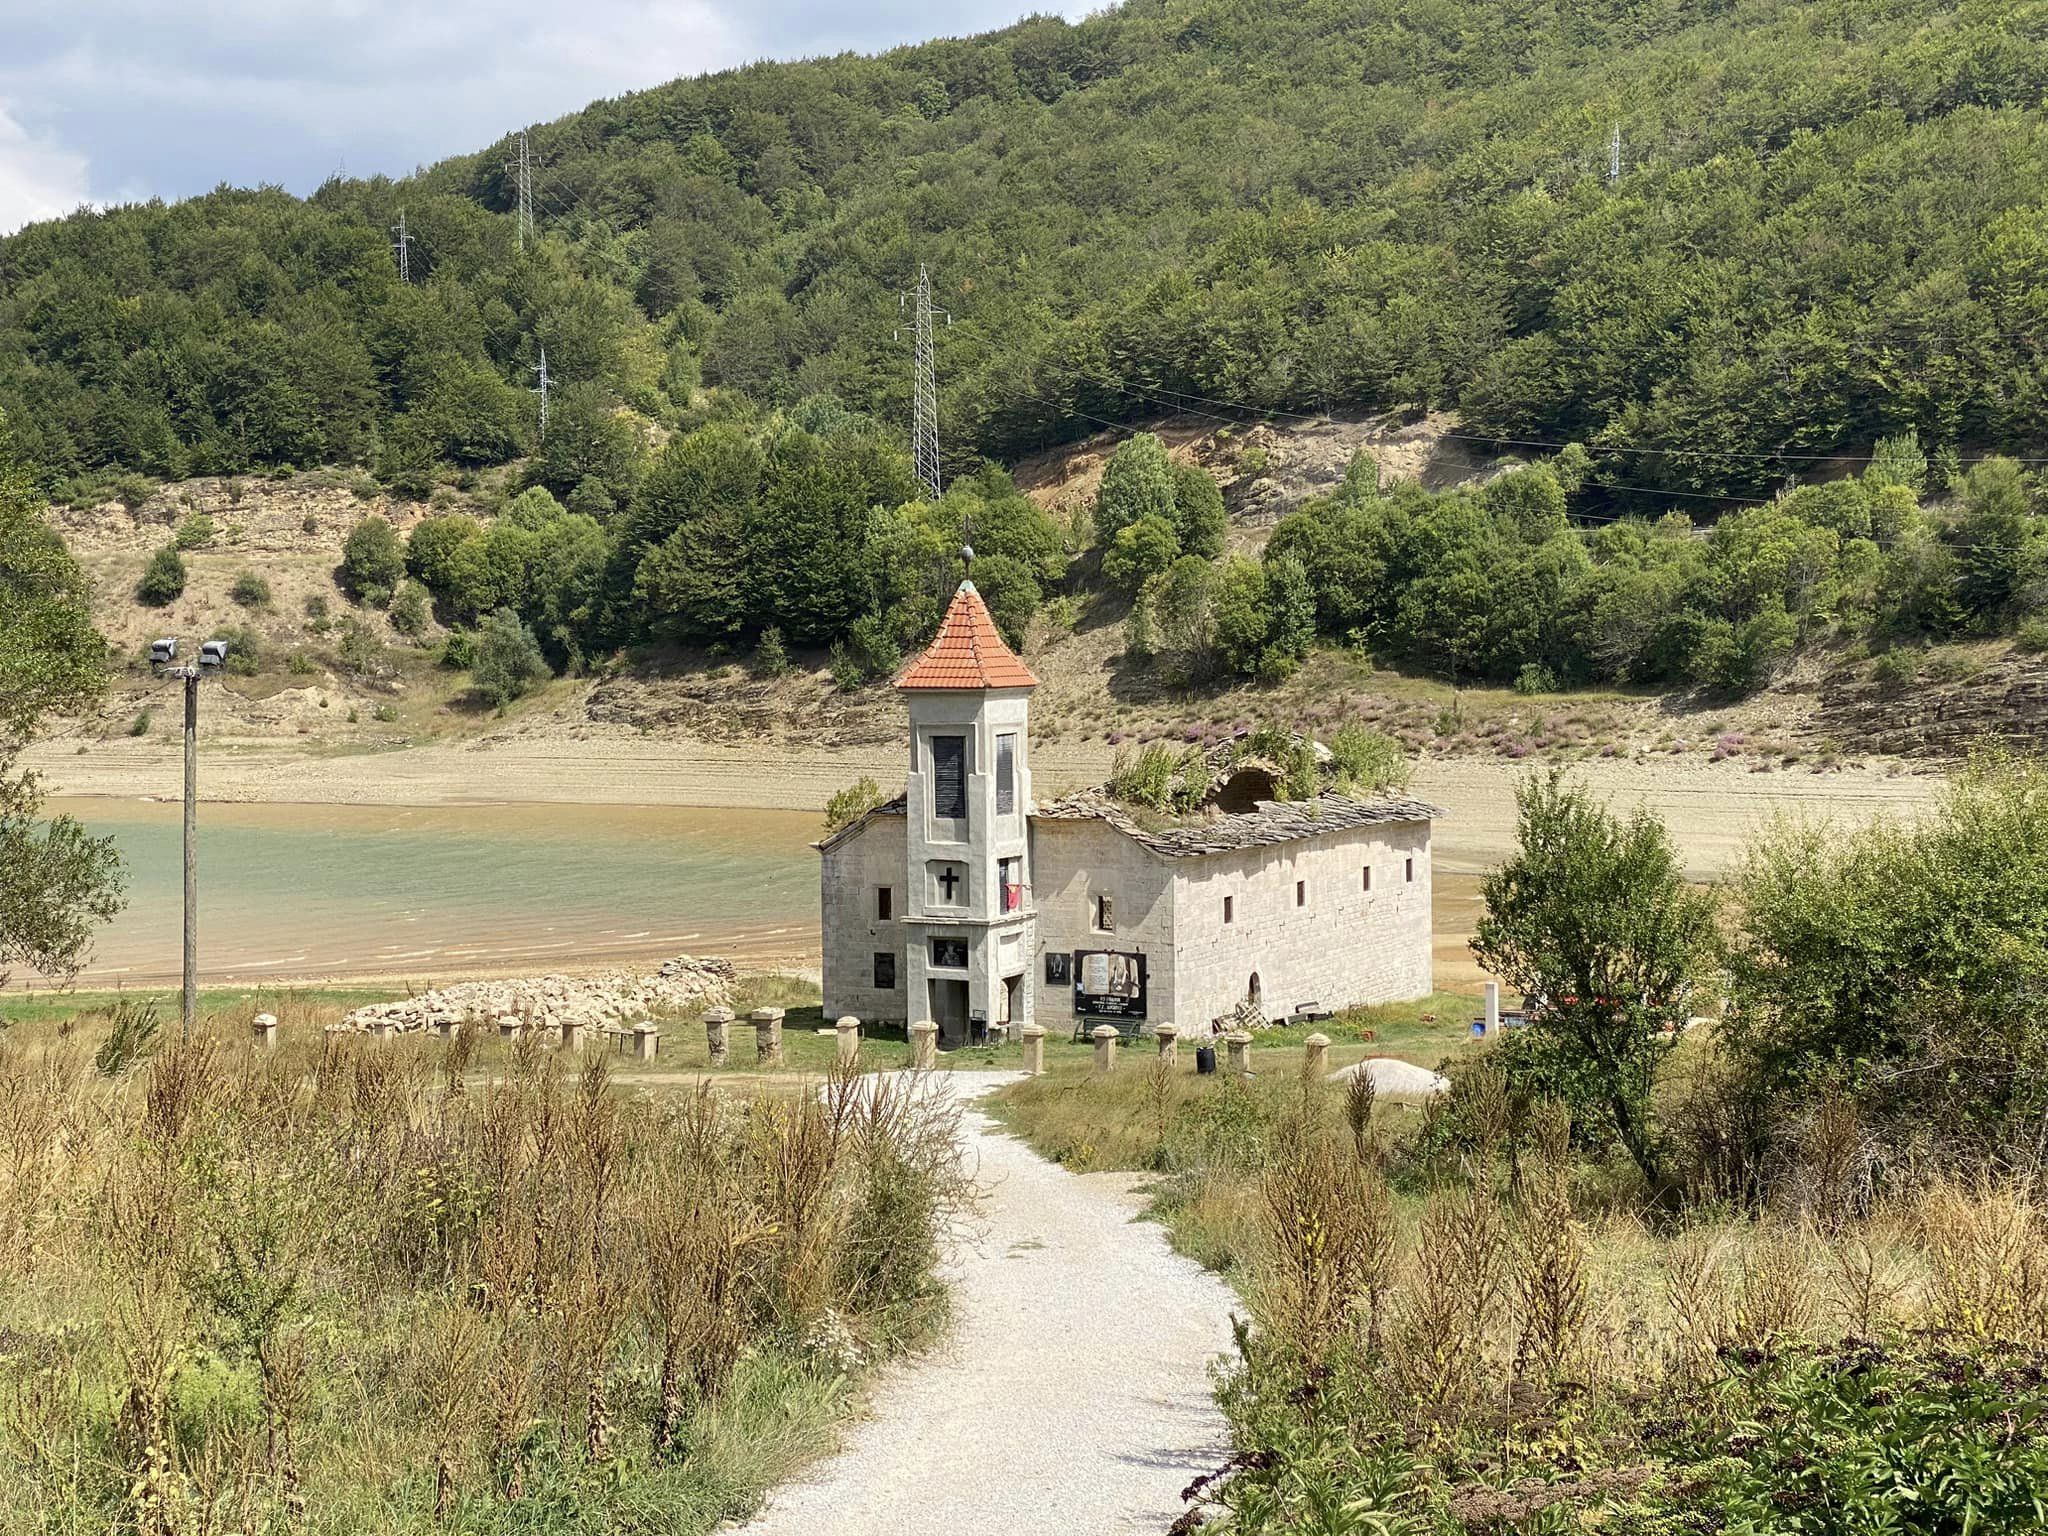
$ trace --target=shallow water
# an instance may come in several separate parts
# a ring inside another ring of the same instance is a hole
[[[818,942],[817,814],[811,812],[542,804],[430,807],[201,804],[199,812],[200,964],[203,980],[217,984],[319,978],[434,980],[462,974],[521,973],[695,954],[815,964]],[[128,908],[100,934],[81,986],[174,980],[180,972],[181,808],[174,804],[79,798],[51,806],[116,839],[130,874]]]

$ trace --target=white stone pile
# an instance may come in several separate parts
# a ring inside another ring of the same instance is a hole
[[[683,956],[667,961],[654,974],[618,969],[577,976],[554,974],[532,978],[457,983],[398,1001],[365,1005],[346,1015],[341,1029],[371,1032],[381,1027],[399,1033],[427,1030],[470,1020],[486,1025],[505,1017],[520,1019],[528,1028],[557,1029],[568,1023],[592,1028],[625,1027],[663,1010],[689,1010],[728,1004],[737,972],[730,961]]]

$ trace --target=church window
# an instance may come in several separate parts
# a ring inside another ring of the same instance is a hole
[[[1362,890],[1369,893],[1372,888],[1372,871],[1370,865],[1362,867]]]
[[[893,892],[890,886],[879,886],[876,892],[876,917],[878,921],[890,921],[893,915]]]
[[[896,955],[892,952],[873,952],[873,984],[877,989],[892,990],[897,986],[896,969]]]
[[[998,814],[1014,814],[1016,807],[1016,751],[1017,737],[1015,733],[1003,733],[996,736],[996,810]]]
[[[1295,902],[1297,907],[1305,907],[1307,902],[1307,887],[1305,881],[1297,881],[1295,887]]]
[[[1093,925],[1098,932],[1113,932],[1115,927],[1114,921],[1113,898],[1106,894],[1099,894],[1094,897]]]
[[[999,860],[998,864],[1001,910],[1006,913],[1018,911],[1022,909],[1023,886],[1021,877],[1022,869],[1022,859],[1013,857]]]
[[[932,814],[942,819],[961,820],[967,818],[966,741],[964,736],[944,735],[931,737],[932,771]]]
[[[1415,862],[1412,856],[1405,860],[1405,872],[1404,877],[1406,881],[1412,883],[1415,876]]]
[[[1223,899],[1223,923],[1227,925],[1234,923],[1234,897],[1226,895]]]

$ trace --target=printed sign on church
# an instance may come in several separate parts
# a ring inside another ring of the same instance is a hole
[[[1146,1015],[1146,957],[1141,953],[1105,951],[1076,951],[1074,958],[1075,1013],[1089,1017],[1145,1019]]]

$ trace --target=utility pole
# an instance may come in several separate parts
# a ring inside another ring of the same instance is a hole
[[[523,252],[533,235],[531,169],[528,136],[522,129],[518,137],[517,194],[518,198],[516,232],[519,251]]]
[[[401,207],[399,223],[393,227],[394,240],[393,247],[396,254],[398,270],[401,282],[409,284],[409,244],[411,238],[407,232],[405,212]]]
[[[1608,182],[1611,187],[1619,183],[1622,172],[1622,137],[1621,128],[1618,122],[1613,125],[1610,139],[1609,152]]]
[[[531,390],[539,396],[539,437],[543,443],[548,425],[550,380],[545,345],[540,348],[539,361],[532,369],[538,374],[538,385]]]
[[[197,1025],[197,925],[196,816],[197,732],[199,683],[203,675],[217,671],[226,663],[227,643],[215,640],[202,643],[196,664],[175,665],[179,642],[173,637],[153,642],[150,655],[164,677],[183,681],[184,699],[182,1011],[181,1036],[189,1041]]]
[[[951,313],[933,310],[931,283],[926,268],[920,264],[918,283],[910,295],[899,295],[899,311],[914,299],[913,430],[914,473],[930,501],[938,502],[942,493],[934,352],[934,313],[944,313],[950,327]]]

